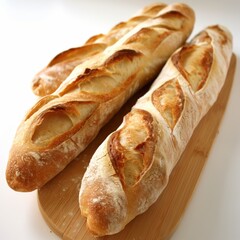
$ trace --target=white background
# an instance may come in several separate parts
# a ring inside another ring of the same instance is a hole
[[[95,0],[81,1],[71,0],[51,1],[43,0],[39,1],[29,0],[0,0],[0,82],[1,86],[0,101],[1,118],[0,131],[0,240],[7,240],[23,239],[28,240],[58,239],[45,223],[38,209],[36,191],[29,193],[21,193],[15,192],[8,187],[5,178],[5,172],[10,146],[17,127],[29,107],[33,105],[36,99],[30,88],[32,77],[48,63],[50,59],[63,50],[83,44],[90,36],[100,33],[105,33],[118,22],[126,20],[144,6],[153,2],[145,0]],[[207,1],[199,0],[186,1],[196,12],[196,23],[193,35],[205,27],[214,24],[222,24],[229,28],[234,38],[234,52],[237,56],[238,60],[231,96],[216,140],[214,144],[206,166],[201,176],[199,183],[190,203],[176,231],[171,239],[176,240],[240,240],[240,190],[239,186],[240,180],[240,133],[239,129],[240,117],[239,107],[240,103],[240,66],[239,62],[240,54],[240,2],[236,0],[213,0]]]

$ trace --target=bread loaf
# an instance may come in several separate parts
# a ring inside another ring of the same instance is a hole
[[[161,3],[157,4],[154,4],[144,7],[138,14],[127,21],[126,22],[122,22],[113,27],[106,35],[102,34],[97,35],[90,38],[83,46],[75,48],[70,49],[62,52],[52,59],[49,64],[36,75],[33,80],[32,84],[32,88],[33,92],[37,95],[42,96],[53,93],[59,86],[67,77],[75,67],[93,56],[104,51],[107,47],[112,45],[123,36],[133,28],[142,22],[157,15],[158,12],[166,6],[166,4]]]
[[[6,174],[7,181],[10,187],[18,191],[30,191],[42,186],[67,166],[95,137],[101,128],[136,91],[155,78],[168,58],[179,46],[183,44],[191,32],[194,24],[194,11],[185,4],[173,4],[164,8],[155,16],[139,24],[113,45],[107,48],[100,54],[94,56],[76,67],[68,77],[53,94],[43,97],[32,107],[18,128],[10,151]]]
[[[107,137],[94,154],[82,180],[79,197],[79,202],[82,215],[87,218],[87,225],[91,232],[98,236],[114,234],[120,231],[134,218],[148,209],[157,199],[167,185],[169,177],[186,146],[195,128],[199,122],[216,100],[225,80],[232,53],[232,37],[228,30],[221,26],[216,25],[207,28],[199,34],[190,42],[175,52],[169,59],[158,78],[154,82],[149,91],[137,101],[130,113],[126,115],[123,122],[119,128]]]

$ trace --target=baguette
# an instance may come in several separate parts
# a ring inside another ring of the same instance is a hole
[[[44,96],[53,93],[67,77],[72,71],[76,66],[85,61],[94,55],[103,52],[107,47],[112,45],[123,36],[133,28],[142,22],[157,15],[158,12],[166,6],[166,4],[161,3],[157,4],[153,4],[143,8],[138,14],[127,21],[126,22],[122,22],[113,27],[106,35],[102,34],[97,35],[90,38],[86,42],[82,47],[72,48],[62,52],[52,59],[48,65],[37,74],[35,76],[32,82],[32,89],[34,93],[39,96]]]
[[[96,136],[100,129],[136,91],[155,78],[170,55],[184,42],[191,32],[194,24],[194,11],[185,4],[172,4],[163,9],[153,18],[148,19],[131,30],[113,45],[105,49],[101,55],[97,55],[77,66],[68,77],[53,94],[45,96],[36,103],[19,126],[10,151],[6,174],[6,178],[10,187],[18,191],[31,191],[42,186],[65,168],[79,153],[83,151]]]
[[[107,137],[94,154],[83,177],[79,195],[79,203],[82,215],[87,218],[87,226],[93,234],[100,236],[114,234],[120,231],[134,218],[148,209],[157,199],[167,185],[169,177],[186,146],[195,128],[199,122],[216,100],[225,80],[232,53],[232,37],[228,30],[221,26],[216,25],[208,27],[187,44],[175,52],[169,59],[158,78],[154,82],[148,92],[137,101],[118,129]]]

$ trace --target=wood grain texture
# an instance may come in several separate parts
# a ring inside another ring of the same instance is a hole
[[[218,132],[220,123],[226,107],[234,76],[236,61],[236,56],[233,55],[225,84],[218,97],[217,101],[200,123],[196,129],[181,158],[172,173],[170,177],[168,185],[155,204],[150,207],[148,211],[137,217],[127,225],[125,229],[119,233],[114,235],[99,238],[99,240],[142,240],[146,239],[151,240],[164,240],[170,238],[180,220],[193,193],[203,168],[207,160],[211,147]],[[85,218],[81,217],[78,202],[78,197],[81,180],[85,170],[92,155],[101,142],[114,130],[119,126],[122,121],[123,116],[128,112],[138,97],[142,95],[147,89],[146,87],[132,98],[121,110],[100,132],[97,138],[91,143],[87,149],[83,152],[62,172],[38,191],[38,202],[40,210],[46,222],[53,231],[63,239],[76,240],[92,240],[96,238],[91,235],[86,228],[86,222]]]

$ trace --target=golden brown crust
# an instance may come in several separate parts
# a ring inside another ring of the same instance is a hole
[[[172,57],[172,61],[175,66],[178,70],[185,78],[189,83],[195,92],[201,89],[204,85],[206,81],[213,62],[213,49],[211,45],[210,38],[206,32],[203,32],[198,35],[198,39],[202,42],[202,46],[195,45],[198,44],[194,42],[184,47],[176,54]],[[190,66],[188,63],[190,55],[194,58],[194,62]],[[191,77],[194,76],[194,78]]]
[[[177,79],[173,79],[168,81],[152,93],[152,100],[153,104],[158,110],[161,114],[172,130],[176,124],[183,110],[184,104],[184,95],[182,91],[181,87]]]
[[[123,128],[111,135],[108,144],[108,153],[113,166],[123,186],[129,187],[138,184],[142,177],[151,165],[156,141],[156,137],[154,134],[152,122],[153,122],[152,116],[147,112],[143,110],[135,110],[128,114],[125,118],[126,124]],[[128,136],[128,133],[133,129],[128,129],[128,126],[131,126],[136,118],[137,118],[139,122],[135,124],[135,135]],[[129,139],[130,136],[133,139]]]
[[[79,91],[80,87],[81,94],[87,99],[95,97],[99,101],[107,101],[120,92],[125,88],[132,82],[132,78],[128,78],[124,81],[116,81],[115,76],[119,78],[119,76],[123,70],[123,66],[129,63],[142,60],[143,56],[141,53],[131,49],[122,49],[115,52],[106,59],[99,67],[95,68],[86,68],[83,73],[78,75],[74,80],[62,87],[58,93],[58,95],[63,96],[70,92]],[[104,86],[101,80],[106,82]],[[115,74],[108,74],[112,72]],[[108,79],[108,82],[105,80]]]
[[[68,103],[55,105],[42,112],[36,119],[32,127],[34,128],[33,134],[30,136],[32,143],[37,145],[43,148],[52,148],[58,145],[62,142],[67,138],[69,138],[74,135],[77,131],[83,127],[86,122],[96,109],[99,106],[93,102],[87,102],[69,101]],[[86,107],[90,110],[86,113],[81,113],[81,108],[83,108]]]
[[[127,208],[124,204],[122,205],[118,203],[117,204],[118,208],[111,204],[111,200],[112,198],[111,194],[105,191],[103,191],[99,194],[98,198],[94,198],[94,192],[99,192],[99,189],[106,189],[106,186],[100,181],[99,181],[90,189],[89,187],[88,189],[89,191],[84,193],[84,195],[82,199],[82,203],[89,206],[87,212],[82,212],[83,217],[84,216],[93,216],[93,218],[88,218],[87,220],[87,224],[93,226],[90,230],[94,235],[104,235],[105,230],[111,223],[109,220],[109,216],[114,217],[115,222],[121,221],[123,220],[121,214],[120,216],[117,212],[119,207],[119,212],[124,212],[124,208]],[[97,202],[101,202],[101,204],[96,204]]]
[[[99,236],[114,234],[120,231],[134,218],[148,209],[157,199],[167,185],[170,174],[177,163],[189,140],[196,126],[216,100],[225,80],[232,53],[232,38],[228,30],[220,26],[215,26],[207,28],[199,34],[189,43],[179,49],[170,57],[158,78],[154,82],[149,91],[139,99],[118,129],[107,137],[94,154],[82,180],[79,196],[79,203],[82,214],[87,218],[87,227]],[[108,214],[110,209],[114,209],[114,214]]]
[[[90,44],[92,45],[87,45],[80,47],[67,50],[59,54],[43,69],[35,76],[32,82],[32,89],[35,95],[44,96],[53,93],[64,80],[65,80],[75,67],[92,56],[96,55],[102,51],[106,48],[106,44],[95,43]]]
[[[154,78],[159,72],[169,56],[184,42],[192,30],[194,22],[194,18],[188,17],[181,17],[178,30],[169,30],[162,27],[163,23],[167,25],[168,20],[171,26],[175,22],[179,23],[179,19],[172,19],[171,16],[166,17],[167,12],[173,9],[177,13],[177,8],[173,5],[169,5],[158,13],[156,17],[150,17],[145,21],[134,28],[126,34],[116,43],[108,48],[100,54],[78,65],[68,77],[61,85],[55,93],[47,96],[37,102],[29,112],[18,128],[9,156],[9,161],[7,169],[7,179],[9,186],[16,190],[27,191],[33,190],[42,186],[57,174],[82,151],[86,148],[89,143],[94,139],[99,131],[131,96],[138,90]],[[134,37],[135,41],[128,40]],[[26,171],[32,172],[26,175]],[[163,13],[164,18],[160,18]]]
[[[161,3],[159,4],[155,4],[144,8],[140,11],[138,16],[135,16],[129,19],[128,21],[119,23],[114,27],[106,34],[99,34],[89,38],[83,46],[69,49],[60,53],[51,60],[48,65],[37,74],[34,78],[32,82],[32,89],[35,94],[40,96],[44,96],[53,93],[68,76],[76,66],[87,60],[91,57],[104,51],[107,47],[112,45],[133,28],[142,22],[156,15],[160,10],[167,5]]]

